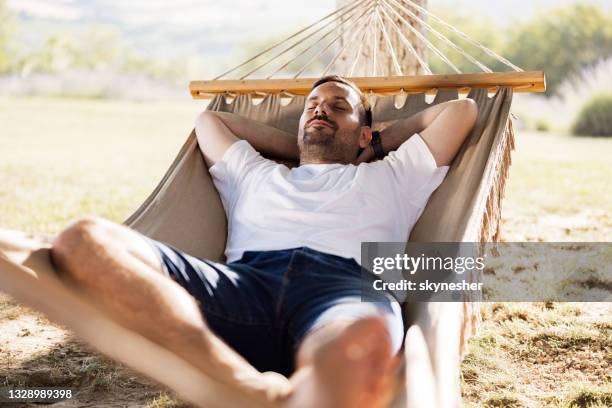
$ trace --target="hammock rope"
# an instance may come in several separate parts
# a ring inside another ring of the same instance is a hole
[[[383,36],[388,49],[392,59],[393,65],[395,69],[397,75],[403,75],[403,73],[394,49],[392,45],[391,41],[387,33],[387,30],[383,22],[378,8],[376,8],[376,12],[377,18],[382,29]]]
[[[278,68],[265,79],[271,79],[275,75],[282,71],[288,66],[299,58],[306,54],[312,49],[319,45],[322,40],[337,30],[337,26],[336,28],[332,28],[313,42],[309,47],[303,50],[291,59],[284,64]],[[338,27],[348,23],[357,13],[357,10],[353,10],[355,11],[354,15],[351,10],[351,15],[347,19],[342,21]],[[294,45],[296,46],[305,41],[301,41]],[[341,16],[338,17],[341,18]]]
[[[400,4],[395,0],[391,0],[400,10],[410,15],[413,19],[421,24],[433,34],[444,42],[467,58],[471,62],[478,66],[482,71],[487,72],[493,72],[493,71],[470,55],[451,41],[445,36],[436,30],[432,27],[426,22]],[[382,0],[385,7],[392,7],[386,0]],[[457,72],[461,74],[461,71]]]
[[[377,54],[377,49],[378,47],[376,35],[376,21],[373,21],[373,22],[370,28],[371,34],[371,46],[372,44],[371,51],[372,53],[371,72],[370,76],[375,77],[377,73],[376,68],[377,70],[377,61],[378,63]]]
[[[353,74],[360,56],[361,56],[361,53],[366,36],[368,32],[368,30],[366,30],[366,26],[364,26],[363,29],[363,33],[359,43],[359,46],[353,59],[353,64],[352,64],[350,69],[345,76],[349,77],[353,76]],[[372,16],[371,14],[369,22],[373,21],[372,20]],[[369,28],[369,23],[368,26]]]
[[[342,37],[342,35],[355,25],[357,22],[361,21],[361,19],[365,17],[369,10],[365,10],[357,19],[352,22],[339,33],[322,49],[311,58],[307,63],[302,66],[294,76],[295,79],[304,72],[306,68],[312,64],[318,57],[326,51]]]
[[[410,0],[400,0],[401,2],[410,4],[413,7],[420,11],[445,27],[458,35],[467,41],[472,45],[477,47],[490,56],[501,62],[507,66],[518,72],[523,72],[523,69],[511,63],[510,61],[491,50],[470,37],[450,24],[444,21],[435,15],[430,12],[426,9]],[[420,18],[419,20],[423,22]]]
[[[369,0],[362,0],[349,9],[343,13],[337,16],[316,31],[314,31],[304,38],[301,39],[292,45],[284,49],[280,52],[260,65],[250,71],[239,79],[244,79],[248,77],[273,61],[281,57],[289,51],[293,49],[301,44],[305,41],[309,39],[316,34],[321,30],[328,27],[338,20],[347,14],[351,13],[358,7],[362,4],[366,3]],[[314,42],[313,46],[335,30],[333,28],[324,35],[320,37]],[[275,73],[280,72],[281,68],[275,72]],[[216,79],[220,79],[223,75],[216,78]],[[232,68],[230,72],[234,70],[236,68]],[[284,67],[289,64],[285,64]]]
[[[305,32],[330,17],[339,13],[345,9],[351,6],[351,3],[339,8],[333,12],[327,15],[315,22],[302,29],[288,37],[284,39],[279,41],[273,45],[258,53],[254,56],[248,59],[242,63],[226,71],[214,78],[215,81],[224,77],[230,73],[246,65],[266,53]]]
[[[461,72],[446,56],[415,28],[399,13],[394,9],[389,7],[389,10],[394,13],[397,18],[413,33],[421,40],[423,44],[444,61],[453,70],[460,75]],[[385,1],[384,5],[388,7],[388,5]]]
[[[384,7],[382,10],[383,12],[398,34],[398,36],[402,42],[404,44],[419,63],[426,73],[427,74],[433,74],[427,63],[426,63],[415,49],[408,39],[407,39],[402,31],[388,14]]]
[[[349,41],[346,41],[340,50],[325,68],[322,74],[323,77],[327,74],[337,61],[343,54],[351,43],[356,39],[358,35],[365,31],[367,26],[371,23],[373,12],[370,12],[367,18],[367,23],[363,25],[358,30],[354,32]]]
[[[306,55],[314,48],[336,32],[337,34],[299,68],[292,78],[299,78],[314,61],[333,46],[346,33],[355,28],[359,22],[370,29],[370,51],[372,58],[369,75],[374,77],[386,71],[379,65],[379,38],[383,39],[396,75],[403,75],[397,52],[393,47],[388,29],[392,30],[402,44],[418,62],[419,66],[428,74],[434,74],[429,66],[412,45],[405,34],[412,33],[434,55],[438,56],[454,73],[461,74],[461,70],[415,27],[409,23],[403,13],[422,26],[425,31],[429,32],[484,72],[489,74],[493,71],[412,11],[408,7],[414,8],[465,40],[486,54],[518,72],[523,72],[523,70],[417,4],[410,0],[362,0],[351,4],[347,4],[286,38],[277,42],[243,62],[217,76],[212,80],[219,80],[223,78],[283,45],[288,45],[238,78],[242,80],[249,78],[274,61],[281,60],[286,54],[316,37],[312,43],[275,69],[271,74],[264,76],[265,79],[273,79],[290,65]],[[348,35],[348,39],[332,57],[330,62],[325,66],[324,75],[330,71],[347,48],[365,27],[360,27]],[[361,56],[363,49],[361,41],[359,49],[348,73],[351,77],[355,72],[356,62]],[[396,20],[404,25],[406,32],[399,27]],[[359,14],[360,8],[365,10]]]
[[[216,94],[230,92],[237,95],[251,92],[302,95],[307,94],[312,83],[323,74],[337,73],[349,78],[365,92],[375,95],[397,94],[400,90],[407,93],[433,93],[440,89],[456,89],[461,93],[466,93],[473,88],[485,88],[490,92],[496,92],[499,87],[511,87],[517,92],[544,92],[546,88],[545,76],[543,71],[526,71],[515,65],[417,4],[410,0],[360,0],[349,3],[228,70],[210,81],[191,81],[190,86],[191,95],[197,99],[206,99]],[[513,70],[502,72],[494,72],[464,47],[460,46],[451,35],[458,37],[485,54]],[[473,65],[476,72],[463,74],[454,58],[450,59],[440,48],[441,45]],[[435,74],[427,62],[427,54],[441,59],[444,68],[450,69],[450,73]],[[405,75],[406,67],[402,67],[404,57],[412,58],[420,75]],[[315,62],[325,60],[320,70],[312,69]],[[434,44],[423,34],[429,34],[437,39],[440,44]],[[418,49],[412,44],[417,40],[424,49]],[[346,56],[352,52],[350,45],[357,49],[351,58]],[[432,26],[432,22],[439,24],[442,28]],[[276,67],[263,72],[272,64]],[[354,42],[360,37],[359,45]],[[372,60],[363,63],[368,57]]]

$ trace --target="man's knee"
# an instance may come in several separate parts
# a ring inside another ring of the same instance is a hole
[[[72,223],[55,237],[52,244],[51,255],[54,263],[61,269],[68,271],[75,269],[75,266],[80,265],[96,256],[96,248],[103,244],[107,233],[106,226],[107,221],[101,218],[93,216],[87,216],[77,220]]]

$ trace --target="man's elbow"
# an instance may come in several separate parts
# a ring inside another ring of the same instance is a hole
[[[465,98],[458,101],[464,113],[466,121],[470,124],[470,130],[474,125],[478,116],[479,109],[477,104],[474,100],[469,98]]]
[[[468,98],[463,99],[459,99],[455,100],[455,110],[456,108],[464,119],[468,122],[472,124],[476,123],[476,119],[478,116],[478,105],[475,100]]]
[[[455,112],[456,117],[458,121],[457,124],[458,131],[456,135],[460,143],[463,143],[474,127],[478,117],[479,109],[477,103],[472,99],[466,98],[464,99],[456,100]]]
[[[447,165],[451,164],[460,148],[474,127],[478,116],[479,109],[477,104],[474,100],[466,98],[467,99],[454,100],[453,113],[454,120],[457,125],[450,136],[444,143],[444,148],[443,146],[435,157],[438,166]]]
[[[208,127],[214,122],[219,120],[217,112],[205,110],[198,115],[195,122],[196,132],[200,129]]]
[[[219,124],[221,120],[217,112],[213,111],[209,111],[205,110],[198,115],[195,122],[195,132],[200,146],[208,144],[208,140],[211,135],[215,133],[214,130]]]

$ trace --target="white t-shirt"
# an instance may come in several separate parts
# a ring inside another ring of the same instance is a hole
[[[228,262],[239,260],[244,251],[278,250],[306,246],[324,252],[355,260],[360,264],[361,242],[404,242],[423,210],[431,194],[442,182],[448,170],[448,166],[437,167],[434,157],[420,135],[416,134],[382,160],[357,166],[340,164],[308,164],[290,169],[286,166],[262,157],[246,140],[237,141],[228,148],[221,159],[210,168],[210,173],[221,198],[228,220],[228,238],[225,253]]]

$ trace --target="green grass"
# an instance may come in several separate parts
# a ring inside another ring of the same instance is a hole
[[[517,132],[516,139],[516,150],[512,156],[512,165],[502,212],[502,238],[509,241],[609,241],[612,237],[612,177],[609,163],[612,156],[612,141],[599,138],[579,138],[566,135]]]
[[[478,336],[470,340],[469,352],[462,365],[462,390],[467,406],[479,407],[484,406],[524,407],[537,406],[572,407],[603,406],[610,397],[611,377],[609,367],[612,362],[610,354],[612,347],[612,325],[605,321],[594,322],[583,318],[584,305],[568,303],[499,303],[482,305],[484,323]]]
[[[568,408],[581,407],[608,407],[612,406],[612,386],[605,387],[599,387],[595,388],[581,387],[571,395],[567,402],[565,403]]]
[[[0,297],[0,322],[10,320],[14,320],[18,318],[23,312],[23,307],[3,297]]]
[[[161,178],[191,130],[198,111],[202,109],[202,102],[176,104],[58,99],[0,99],[0,222],[0,226],[34,232],[56,233],[72,218],[87,214],[95,214],[117,221],[122,221],[133,212],[152,190]]]
[[[555,395],[543,399],[548,406],[560,408],[609,408],[612,404],[612,382],[602,386],[590,386],[582,384],[567,384],[566,387],[567,390],[562,397]]]
[[[187,408],[191,406],[164,392],[163,392],[146,406],[145,408]]]

